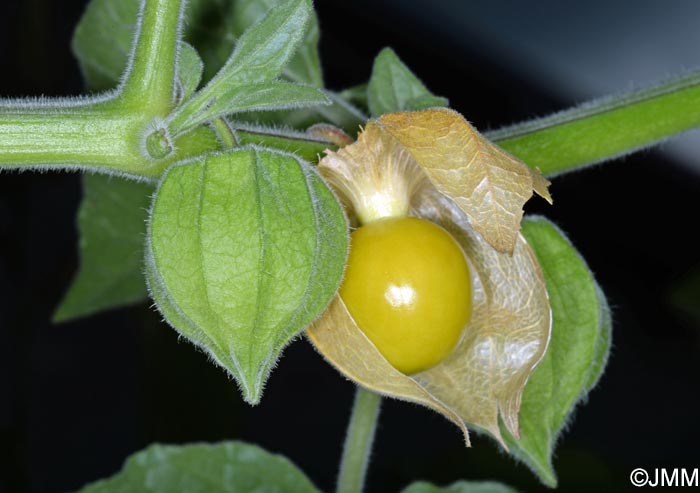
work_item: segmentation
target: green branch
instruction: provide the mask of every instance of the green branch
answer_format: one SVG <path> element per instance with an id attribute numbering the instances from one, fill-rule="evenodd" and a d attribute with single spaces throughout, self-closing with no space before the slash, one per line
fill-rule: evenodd
<path id="1" fill-rule="evenodd" d="M 658 142 L 668 137 L 700 126 L 700 73 L 693 74 L 644 90 L 634 92 L 627 95 L 600 100 L 550 116 L 487 133 L 486 136 L 533 168 L 539 168 L 546 176 L 553 176 L 625 154 Z"/>
<path id="2" fill-rule="evenodd" d="M 89 168 L 98 170 L 105 169 L 121 174 L 143 176 L 148 175 L 148 170 L 144 168 L 144 158 L 141 152 L 141 140 L 140 135 L 145 124 L 141 116 L 115 111 L 110 100 L 103 103 L 87 100 L 83 103 L 58 105 L 61 101 L 48 101 L 45 106 L 30 107 L 22 105 L 0 107 L 0 167 L 17 168 Z"/>
<path id="3" fill-rule="evenodd" d="M 272 128 L 238 125 L 233 130 L 236 135 L 238 145 L 255 145 L 273 148 L 296 154 L 303 159 L 312 163 L 316 163 L 324 154 L 325 150 L 329 149 L 333 150 L 337 149 L 337 145 L 325 139 L 300 132 Z"/>
<path id="4" fill-rule="evenodd" d="M 0 101 L 0 168 L 88 169 L 140 178 L 158 178 L 168 162 L 149 158 L 145 138 L 154 131 L 154 120 L 167 114 L 172 108 L 176 48 L 184 0 L 144 0 L 139 30 L 124 84 L 117 90 L 99 97 L 70 99 L 62 98 L 48 98 L 35 101 Z"/>
<path id="5" fill-rule="evenodd" d="M 369 461 L 369 457 L 373 442 L 381 401 L 381 396 L 371 391 L 362 388 L 358 386 L 343 451 L 336 493 L 359 493 L 363 491 Z"/>
<path id="6" fill-rule="evenodd" d="M 165 117 L 173 109 L 174 88 L 178 41 L 180 34 L 185 0 L 145 0 L 140 17 L 138 32 L 125 80 L 121 90 L 121 101 L 143 110 L 144 104 L 153 113 Z"/>

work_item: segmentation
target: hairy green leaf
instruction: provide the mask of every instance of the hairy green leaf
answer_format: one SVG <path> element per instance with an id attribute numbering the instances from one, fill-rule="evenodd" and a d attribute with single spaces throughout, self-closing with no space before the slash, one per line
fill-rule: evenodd
<path id="1" fill-rule="evenodd" d="M 611 322 L 608 306 L 604 296 L 583 259 L 560 230 L 543 217 L 529 217 L 523 223 L 523 233 L 536 255 L 543 271 L 549 295 L 553 318 L 551 339 L 547 353 L 530 378 L 524 392 L 519 417 L 521 439 L 516 441 L 502 426 L 503 434 L 512 454 L 527 464 L 547 486 L 555 487 L 557 482 L 552 463 L 552 454 L 557 440 L 573 409 L 597 382 L 604 368 L 609 354 Z"/>
<path id="2" fill-rule="evenodd" d="M 313 11 L 311 11 L 305 32 L 297 51 L 283 70 L 283 76 L 293 82 L 302 83 L 319 87 L 323 87 L 323 80 L 318 50 L 318 44 L 320 35 L 317 17 Z M 233 3 L 230 27 L 233 35 L 238 37 L 249 27 L 261 20 L 269 10 L 283 2 L 283 0 L 238 0 Z"/>
<path id="3" fill-rule="evenodd" d="M 410 485 L 401 493 L 518 493 L 514 489 L 501 483 L 489 481 L 460 481 L 444 487 L 439 487 L 426 482 L 417 482 Z"/>
<path id="4" fill-rule="evenodd" d="M 143 248 L 146 231 L 147 213 L 154 188 L 152 185 L 117 179 L 102 175 L 84 175 L 83 180 L 83 199 L 78 212 L 80 269 L 54 315 L 54 321 L 59 322 L 90 315 L 99 311 L 134 303 L 147 299 L 147 293 L 143 275 Z M 216 137 L 211 129 L 203 127 L 183 136 L 176 142 L 178 150 L 170 162 L 219 148 Z"/>
<path id="5" fill-rule="evenodd" d="M 283 456 L 272 454 L 256 446 L 240 442 L 227 442 L 216 444 L 193 444 L 180 446 L 166 445 L 152 445 L 128 458 L 122 470 L 110 478 L 93 483 L 81 489 L 79 493 L 241 493 L 245 492 L 266 493 L 320 493 L 303 472 Z"/>
<path id="6" fill-rule="evenodd" d="M 377 117 L 386 113 L 424 109 L 439 106 L 443 107 L 448 105 L 447 99 L 433 95 L 399 58 L 391 48 L 384 48 L 376 57 L 367 90 L 369 110 L 372 116 Z"/>
<path id="7" fill-rule="evenodd" d="M 292 108 L 306 106 L 324 105 L 330 103 L 323 92 L 313 87 L 278 81 L 270 81 L 255 84 L 241 85 L 225 82 L 218 86 L 216 95 L 210 99 L 201 101 L 196 105 L 183 110 L 183 116 L 178 122 L 172 124 L 183 129 L 188 129 L 222 115 L 270 109 Z"/>
<path id="8" fill-rule="evenodd" d="M 309 0 L 288 0 L 270 9 L 265 16 L 246 30 L 236 42 L 234 51 L 217 75 L 212 79 L 211 84 L 218 80 L 233 80 L 239 83 L 254 83 L 268 81 L 278 77 L 296 50 L 302 39 L 308 22 L 312 12 L 312 8 Z"/>
<path id="9" fill-rule="evenodd" d="M 356 135 L 360 126 L 368 121 L 368 116 L 333 91 L 323 90 L 324 95 L 330 100 L 330 104 L 291 110 L 269 111 L 262 113 L 253 112 L 237 114 L 236 119 L 257 124 L 276 125 L 282 125 L 296 129 L 304 130 L 317 123 L 329 123 L 344 130 L 351 135 Z"/>
<path id="10" fill-rule="evenodd" d="M 178 95 L 178 100 L 181 101 L 188 99 L 195 91 L 201 82 L 203 70 L 203 62 L 196 50 L 192 46 L 185 42 L 181 42 L 179 51 L 176 84 Z"/>
<path id="11" fill-rule="evenodd" d="M 330 91 L 323 91 L 332 104 L 325 106 L 320 106 L 290 110 L 270 111 L 237 115 L 238 119 L 257 123 L 280 124 L 299 129 L 305 129 L 316 123 L 323 122 L 331 123 L 354 134 L 360 125 L 368 118 L 350 102 L 343 100 Z M 312 9 L 305 33 L 297 50 L 282 71 L 281 76 L 285 79 L 293 82 L 306 84 L 320 88 L 324 86 L 318 50 L 319 32 L 317 16 Z M 269 9 L 283 2 L 283 0 L 235 0 L 225 16 L 225 24 L 228 36 L 220 42 L 225 43 L 231 40 L 230 49 L 235 45 L 234 41 L 249 27 L 262 19 Z M 225 63 L 228 53 L 223 57 L 214 57 L 206 62 L 219 67 Z M 219 48 L 219 54 L 224 52 Z"/>
<path id="12" fill-rule="evenodd" d="M 58 322 L 89 315 L 102 310 L 141 301 L 146 298 L 147 292 L 142 272 L 143 246 L 146 214 L 153 189 L 152 185 L 121 180 L 102 175 L 83 175 L 84 196 L 77 215 L 80 238 L 81 265 L 77 275 L 54 315 L 54 321 Z"/>
<path id="13" fill-rule="evenodd" d="M 318 88 L 274 81 L 279 76 L 300 43 L 309 18 L 313 12 L 309 0 L 289 0 L 272 8 L 263 19 L 252 26 L 237 40 L 235 49 L 228 61 L 211 81 L 191 99 L 177 109 L 170 119 L 169 126 L 176 134 L 221 115 L 259 110 L 275 110 L 329 104 L 329 100 Z"/>
<path id="14" fill-rule="evenodd" d="M 284 346 L 304 329 L 326 306 L 336 291 L 341 279 L 347 252 L 347 227 L 343 212 L 334 196 L 310 165 L 289 154 L 251 148 L 202 157 L 174 167 L 163 178 L 152 207 L 147 258 L 148 278 L 155 300 L 168 321 L 181 333 L 205 351 L 237 380 L 246 400 L 251 403 L 259 402 L 264 383 Z"/>
<path id="15" fill-rule="evenodd" d="M 329 91 L 324 91 L 325 96 L 331 101 L 330 105 L 290 110 L 268 111 L 261 113 L 256 112 L 237 115 L 238 119 L 257 123 L 280 124 L 299 129 L 305 129 L 316 123 L 323 122 L 331 123 L 354 134 L 360 125 L 366 121 L 367 117 L 349 102 L 345 101 Z M 320 88 L 324 86 L 318 51 L 319 32 L 317 15 L 311 10 L 306 30 L 297 50 L 282 71 L 281 76 L 289 81 L 306 84 Z M 284 0 L 235 0 L 229 12 L 224 15 L 227 37 L 220 42 L 226 43 L 231 39 L 231 49 L 235 44 L 234 40 L 241 36 L 245 30 L 263 18 L 269 9 L 280 4 Z M 219 56 L 206 61 L 218 67 L 226 63 L 226 58 Z M 217 53 L 224 53 L 220 48 Z"/>
<path id="16" fill-rule="evenodd" d="M 138 11 L 138 0 L 92 0 L 81 19 L 73 39 L 73 48 L 90 90 L 102 90 L 114 87 L 125 69 Z M 187 6 L 184 37 L 195 48 L 204 62 L 204 80 L 209 81 L 229 59 L 237 41 L 245 31 L 256 22 L 262 19 L 269 8 L 280 4 L 284 0 L 191 0 Z M 324 94 L 332 101 L 332 105 L 289 110 L 267 111 L 263 113 L 251 112 L 239 115 L 238 118 L 257 123 L 278 124 L 303 129 L 321 121 L 331 123 L 354 134 L 367 117 L 359 110 L 329 91 Z M 314 12 L 310 9 L 306 30 L 296 51 L 280 74 L 285 79 L 318 87 L 323 86 L 318 53 L 318 22 Z"/>

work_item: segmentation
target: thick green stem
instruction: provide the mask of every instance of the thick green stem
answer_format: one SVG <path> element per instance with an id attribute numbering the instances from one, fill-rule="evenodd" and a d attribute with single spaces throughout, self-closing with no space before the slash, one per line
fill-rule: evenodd
<path id="1" fill-rule="evenodd" d="M 336 493 L 359 493 L 363 491 L 370 455 L 380 408 L 381 396 L 357 386 L 356 394 L 346 438 L 341 462 Z"/>
<path id="2" fill-rule="evenodd" d="M 109 170 L 119 173 L 146 176 L 157 173 L 150 170 L 141 152 L 141 133 L 146 123 L 141 115 L 118 111 L 107 104 L 92 103 L 88 100 L 85 104 L 65 106 L 58 109 L 52 103 L 42 107 L 8 106 L 0 108 L 0 166 L 39 168 L 61 168 L 80 167 Z"/>
<path id="3" fill-rule="evenodd" d="M 652 88 L 594 102 L 544 118 L 524 123 L 486 134 L 487 137 L 532 167 L 540 169 L 545 175 L 552 176 L 608 159 L 648 146 L 673 135 L 700 126 L 700 74 L 696 73 Z"/>
<path id="4" fill-rule="evenodd" d="M 146 141 L 149 133 L 155 131 L 154 121 L 167 115 L 172 108 L 173 88 L 177 44 L 184 0 L 144 0 L 140 26 L 125 82 L 118 90 L 100 97 L 79 99 L 46 99 L 39 102 L 0 101 L 0 167 L 17 168 L 85 168 L 143 178 L 157 178 L 163 171 L 167 163 L 148 155 Z"/>
<path id="5" fill-rule="evenodd" d="M 140 18 L 139 33 L 135 43 L 129 71 L 121 91 L 121 99 L 128 104 L 141 108 L 145 105 L 152 112 L 164 117 L 169 113 L 173 105 L 177 47 L 183 14 L 184 0 L 145 0 Z"/>

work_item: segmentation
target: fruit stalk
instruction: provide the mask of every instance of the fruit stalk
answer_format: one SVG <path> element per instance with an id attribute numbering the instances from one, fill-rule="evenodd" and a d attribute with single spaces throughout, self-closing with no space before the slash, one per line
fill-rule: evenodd
<path id="1" fill-rule="evenodd" d="M 338 493 L 361 493 L 363 490 L 369 462 L 369 457 L 373 442 L 381 403 L 381 396 L 373 392 L 358 386 L 356 393 L 343 451 L 336 491 Z"/>

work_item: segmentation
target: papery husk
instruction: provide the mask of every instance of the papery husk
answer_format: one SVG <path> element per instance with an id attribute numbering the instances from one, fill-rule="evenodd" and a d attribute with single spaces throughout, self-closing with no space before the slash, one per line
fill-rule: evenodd
<path id="1" fill-rule="evenodd" d="M 356 324 L 340 297 L 336 297 L 325 314 L 307 329 L 307 335 L 322 355 L 346 376 L 362 386 L 384 395 L 417 402 L 439 412 L 459 426 L 469 444 L 465 423 L 491 433 L 506 448 L 499 431 L 499 415 L 510 432 L 518 438 L 518 413 L 524 388 L 528 378 L 545 353 L 551 331 L 551 313 L 543 276 L 533 252 L 519 231 L 523 204 L 536 188 L 542 196 L 548 197 L 546 180 L 485 140 L 458 114 L 449 110 L 429 110 L 420 112 L 390 114 L 368 124 L 356 143 L 327 154 L 317 168 L 344 201 L 350 214 L 374 195 L 398 198 L 406 213 L 431 220 L 452 233 L 464 251 L 472 272 L 472 317 L 455 349 L 440 364 L 419 374 L 408 376 L 395 369 L 382 355 Z M 498 226 L 488 225 L 490 214 L 495 214 Z M 483 194 L 478 180 L 491 190 Z M 499 163 L 482 162 L 489 156 Z"/>
<path id="2" fill-rule="evenodd" d="M 421 404 L 443 415 L 457 425 L 463 433 L 466 445 L 470 445 L 469 434 L 462 417 L 445 405 L 417 382 L 397 370 L 385 359 L 374 345 L 357 326 L 348 311 L 340 296 L 336 296 L 322 316 L 306 330 L 306 334 L 318 351 L 338 370 L 357 384 L 382 395 Z"/>
<path id="3" fill-rule="evenodd" d="M 501 252 L 512 253 L 516 243 L 523 214 L 523 205 L 532 195 L 533 189 L 551 203 L 552 199 L 547 189 L 549 182 L 537 171 L 532 169 L 491 142 L 474 129 L 459 113 L 444 107 L 421 111 L 392 113 L 384 115 L 367 126 L 376 125 L 392 136 L 409 152 L 424 171 L 430 181 L 437 190 L 452 199 L 467 216 L 472 226 L 492 247 Z"/>
<path id="4" fill-rule="evenodd" d="M 307 335 L 320 353 L 344 375 L 360 385 L 381 394 L 422 404 L 442 414 L 460 427 L 468 444 L 468 435 L 464 425 L 473 425 L 488 432 L 505 447 L 498 426 L 499 410 L 505 426 L 518 438 L 518 414 L 523 390 L 529 376 L 544 355 L 550 336 L 551 314 L 543 277 L 533 253 L 523 237 L 519 235 L 512 255 L 497 252 L 472 230 L 463 230 L 461 221 L 456 221 L 451 212 L 442 212 L 430 218 L 452 232 L 466 253 L 473 273 L 473 314 L 456 348 L 437 366 L 410 377 L 395 369 L 381 354 L 356 324 L 338 295 L 324 315 L 307 329 Z"/>
<path id="5" fill-rule="evenodd" d="M 421 172 L 416 162 L 405 147 L 375 123 L 370 122 L 359 135 L 356 142 L 340 149 L 336 152 L 328 150 L 317 168 L 319 172 L 337 193 L 348 213 L 350 219 L 362 223 L 388 216 L 402 216 L 408 214 L 411 199 L 427 184 L 427 175 Z"/>
<path id="6" fill-rule="evenodd" d="M 439 194 L 426 191 L 414 205 L 413 212 L 440 225 L 451 233 L 462 247 L 472 270 L 472 316 L 456 348 L 438 365 L 413 377 L 423 388 L 440 399 L 467 422 L 486 430 L 502 443 L 498 422 L 499 413 L 506 427 L 515 437 L 519 437 L 518 416 L 522 394 L 529 376 L 545 354 L 551 334 L 551 309 L 543 275 L 535 255 L 523 236 L 519 232 L 512 255 L 496 251 L 477 233 L 472 229 L 464 214 L 448 199 Z M 454 392 L 456 381 L 461 391 L 458 395 Z"/>

